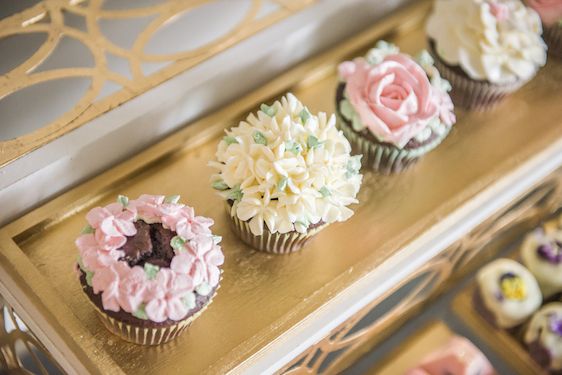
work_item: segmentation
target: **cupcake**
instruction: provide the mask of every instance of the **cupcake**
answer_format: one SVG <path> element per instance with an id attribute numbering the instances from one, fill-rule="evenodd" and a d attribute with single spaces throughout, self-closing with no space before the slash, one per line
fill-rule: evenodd
<path id="1" fill-rule="evenodd" d="M 477 287 L 474 296 L 474 307 L 487 321 L 498 328 L 507 329 L 512 329 L 517 327 L 530 317 L 540 306 L 542 302 L 542 296 L 537 281 L 526 268 L 517 262 L 509 259 L 498 259 L 488 264 L 479 271 L 476 276 Z"/>
<path id="2" fill-rule="evenodd" d="M 328 117 L 325 113 L 313 114 L 290 93 L 270 106 L 262 104 L 256 115 L 251 114 L 237 126 L 227 131 L 225 136 L 219 143 L 215 161 L 209 162 L 211 166 L 219 171 L 212 176 L 212 185 L 224 200 L 235 231 L 243 242 L 258 250 L 274 253 L 287 253 L 299 250 L 314 235 L 331 223 L 345 221 L 354 213 L 348 206 L 358 202 L 356 198 L 362 179 L 359 173 L 361 156 L 350 156 L 351 146 L 341 132 L 336 129 L 334 115 Z"/>
<path id="3" fill-rule="evenodd" d="M 399 172 L 413 163 L 421 156 L 438 146 L 447 135 L 456 120 L 453 110 L 453 105 L 448 93 L 450 86 L 448 82 L 441 78 L 430 55 L 424 50 L 418 57 L 417 62 L 409 56 L 401 53 L 397 47 L 380 40 L 375 47 L 369 51 L 365 58 L 357 58 L 339 65 L 340 83 L 337 88 L 336 97 L 336 108 L 339 125 L 356 150 L 364 156 L 364 164 L 380 173 L 387 174 Z"/>
<path id="4" fill-rule="evenodd" d="M 530 355 L 539 365 L 551 374 L 562 374 L 562 303 L 549 303 L 542 308 L 534 315 L 525 331 L 524 340 Z"/>
<path id="5" fill-rule="evenodd" d="M 546 46 L 541 37 L 542 29 L 539 15 L 518 0 L 436 0 L 434 8 L 427 24 L 427 34 L 429 39 L 430 51 L 435 60 L 435 64 L 442 76 L 451 82 L 452 86 L 451 96 L 455 105 L 468 109 L 486 109 L 500 102 L 504 97 L 518 89 L 535 76 L 536 72 L 546 63 Z"/>
<path id="6" fill-rule="evenodd" d="M 548 46 L 548 50 L 551 55 L 562 58 L 562 1 L 558 0 L 525 0 L 528 6 L 535 10 L 539 15 L 541 19 L 543 27 L 543 38 Z"/>
<path id="7" fill-rule="evenodd" d="M 538 281 L 544 296 L 549 297 L 556 293 L 562 292 L 562 230 L 558 229 L 552 230 L 545 230 L 545 228 L 540 227 L 527 235 L 521 247 L 521 256 L 524 264 L 533 274 Z"/>
<path id="8" fill-rule="evenodd" d="M 157 345 L 177 337 L 211 302 L 219 285 L 221 271 L 219 267 L 224 259 L 219 243 L 221 238 L 213 235 L 209 228 L 214 222 L 210 219 L 196 215 L 191 207 L 178 203 L 179 196 L 141 195 L 137 200 L 130 200 L 124 196 L 119 196 L 116 203 L 94 208 L 86 216 L 87 224 L 76 241 L 79 252 L 77 270 L 82 288 L 97 312 L 103 324 L 113 333 L 130 342 L 146 345 Z"/>
<path id="9" fill-rule="evenodd" d="M 441 375 L 445 374 L 456 375 L 492 375 L 496 374 L 492 366 L 486 357 L 474 344 L 464 337 L 454 336 L 443 346 L 427 356 L 421 362 L 416 368 L 407 371 L 405 375 Z"/>

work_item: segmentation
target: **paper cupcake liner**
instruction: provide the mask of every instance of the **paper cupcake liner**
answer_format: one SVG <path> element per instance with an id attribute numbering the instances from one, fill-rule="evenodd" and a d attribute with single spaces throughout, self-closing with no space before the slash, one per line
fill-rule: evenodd
<path id="1" fill-rule="evenodd" d="M 435 65 L 442 77 L 448 80 L 452 86 L 452 90 L 450 94 L 452 100 L 455 105 L 468 110 L 487 110 L 498 104 L 507 96 L 517 90 L 527 82 L 521 80 L 512 84 L 502 85 L 494 85 L 487 82 L 473 80 L 456 72 L 441 61 L 439 57 L 430 48 L 430 52 L 435 60 Z"/>
<path id="2" fill-rule="evenodd" d="M 345 136 L 350 142 L 355 152 L 363 155 L 362 164 L 367 167 L 383 174 L 389 174 L 398 173 L 404 170 L 413 164 L 423 155 L 437 147 L 449 133 L 450 129 L 430 143 L 411 150 L 400 149 L 396 147 L 382 144 L 371 141 L 354 131 L 348 123 L 342 117 L 338 111 L 338 126 L 343 132 Z"/>
<path id="3" fill-rule="evenodd" d="M 327 223 L 308 230 L 307 234 L 303 234 L 295 231 L 283 234 L 277 233 L 272 233 L 265 227 L 262 235 L 257 236 L 252 233 L 248 222 L 242 221 L 235 216 L 230 215 L 231 206 L 227 204 L 227 212 L 231 219 L 232 227 L 240 239 L 246 244 L 257 250 L 270 253 L 281 254 L 285 254 L 300 251 L 307 242 L 321 230 L 327 226 Z"/>
<path id="4" fill-rule="evenodd" d="M 210 305 L 216 293 L 216 289 L 214 294 L 200 310 L 191 316 L 187 318 L 169 326 L 159 327 L 141 327 L 131 324 L 123 322 L 113 318 L 108 315 L 92 302 L 88 299 L 96 311 L 99 318 L 103 324 L 110 332 L 124 340 L 135 344 L 144 345 L 157 345 L 165 343 L 174 339 L 180 335 L 185 329 L 189 327 L 194 320 L 201 315 L 206 308 Z"/>
<path id="5" fill-rule="evenodd" d="M 548 47 L 548 52 L 553 56 L 560 58 L 562 58 L 562 27 L 557 25 L 551 26 L 543 26 L 543 38 Z"/>

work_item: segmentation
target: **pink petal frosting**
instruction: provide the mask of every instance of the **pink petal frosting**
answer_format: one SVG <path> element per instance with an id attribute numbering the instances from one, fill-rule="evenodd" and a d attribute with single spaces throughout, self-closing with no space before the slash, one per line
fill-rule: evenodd
<path id="1" fill-rule="evenodd" d="M 558 0 L 526 0 L 527 5 L 533 9 L 539 14 L 542 21 L 545 25 L 550 26 L 558 22 L 562 21 L 562 1 Z"/>
<path id="2" fill-rule="evenodd" d="M 224 258 L 221 248 L 214 239 L 210 229 L 214 222 L 206 217 L 195 216 L 193 208 L 182 204 L 165 202 L 165 196 L 143 195 L 138 199 L 129 201 L 126 207 L 119 203 L 94 208 L 85 216 L 94 233 L 81 234 L 75 241 L 84 269 L 93 273 L 92 287 L 95 294 L 101 293 L 103 309 L 113 311 L 123 310 L 131 314 L 143 307 L 149 320 L 158 322 L 183 319 L 189 312 L 190 306 L 182 300 L 204 282 L 215 288 L 221 279 L 219 266 L 223 264 Z M 125 261 L 120 260 L 124 254 L 121 249 L 129 237 L 136 234 L 134 222 L 139 219 L 147 220 L 153 223 L 159 222 L 166 228 L 174 231 L 186 241 L 183 249 L 172 258 L 170 268 L 160 268 L 154 278 L 150 279 L 143 267 L 137 266 L 130 267 Z"/>
<path id="3" fill-rule="evenodd" d="M 424 70 L 413 60 L 409 56 L 402 54 L 389 54 L 380 64 L 370 65 L 364 58 L 358 58 L 351 62 L 344 62 L 339 67 L 340 76 L 347 83 L 345 88 L 348 99 L 360 118 L 362 123 L 381 141 L 394 144 L 401 148 L 427 126 L 432 119 L 436 117 L 440 110 L 438 106 L 440 101 L 437 90 L 432 87 Z"/>

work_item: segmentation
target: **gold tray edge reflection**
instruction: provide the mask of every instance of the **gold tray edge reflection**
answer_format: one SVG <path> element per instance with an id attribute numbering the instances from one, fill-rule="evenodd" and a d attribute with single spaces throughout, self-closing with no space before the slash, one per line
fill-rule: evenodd
<path id="1" fill-rule="evenodd" d="M 471 330 L 479 336 L 513 368 L 516 368 L 522 375 L 533 375 L 545 373 L 533 360 L 523 346 L 516 341 L 511 335 L 504 331 L 493 327 L 477 313 L 472 304 L 472 296 L 475 286 L 475 282 L 473 281 L 455 297 L 452 304 L 453 310 Z"/>

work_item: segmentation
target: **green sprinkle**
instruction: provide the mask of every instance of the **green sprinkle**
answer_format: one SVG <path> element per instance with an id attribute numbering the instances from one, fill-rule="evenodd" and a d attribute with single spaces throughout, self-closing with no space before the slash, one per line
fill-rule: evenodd
<path id="1" fill-rule="evenodd" d="M 260 109 L 263 112 L 270 117 L 272 117 L 276 115 L 277 109 L 273 106 L 269 106 L 265 104 L 261 104 Z"/>
<path id="2" fill-rule="evenodd" d="M 86 282 L 88 286 L 92 287 L 92 279 L 94 275 L 94 273 L 90 271 L 85 271 L 86 275 Z"/>
<path id="3" fill-rule="evenodd" d="M 311 135 L 309 135 L 307 139 L 307 147 L 311 149 L 319 147 L 323 142 L 320 142 L 315 136 Z"/>
<path id="4" fill-rule="evenodd" d="M 166 196 L 164 201 L 167 203 L 174 204 L 178 203 L 180 199 L 180 195 L 169 195 L 171 196 Z"/>
<path id="5" fill-rule="evenodd" d="M 233 187 L 228 194 L 227 198 L 234 201 L 238 201 L 242 199 L 243 195 L 243 193 L 240 188 L 240 185 L 237 185 Z"/>
<path id="6" fill-rule="evenodd" d="M 238 140 L 235 137 L 231 136 L 225 136 L 223 139 L 223 141 L 227 143 L 227 145 L 235 144 L 239 144 Z"/>
<path id="7" fill-rule="evenodd" d="M 194 294 L 190 292 L 183 297 L 181 299 L 182 303 L 184 304 L 186 308 L 191 309 L 195 307 L 196 303 L 196 298 Z"/>
<path id="8" fill-rule="evenodd" d="M 148 317 L 145 310 L 145 304 L 143 303 L 141 304 L 140 304 L 138 308 L 132 313 L 133 315 L 134 316 L 139 319 L 146 320 L 148 319 Z"/>
<path id="9" fill-rule="evenodd" d="M 311 116 L 309 112 L 306 107 L 304 108 L 303 108 L 299 114 L 299 116 L 303 124 L 306 124 L 307 121 Z"/>
<path id="10" fill-rule="evenodd" d="M 128 205 L 129 200 L 127 196 L 122 195 L 118 195 L 117 200 L 117 202 L 121 204 L 124 208 L 125 207 Z"/>
<path id="11" fill-rule="evenodd" d="M 158 274 L 159 270 L 160 267 L 152 264 L 150 263 L 145 263 L 144 266 L 144 270 L 146 275 L 149 280 L 151 280 L 155 279 L 157 274 Z"/>
<path id="12" fill-rule="evenodd" d="M 253 138 L 255 143 L 258 144 L 266 145 L 268 144 L 267 139 L 264 134 L 258 131 L 255 131 L 253 134 Z"/>
<path id="13" fill-rule="evenodd" d="M 288 181 L 287 177 L 283 176 L 279 181 L 277 185 L 277 190 L 280 191 L 284 191 L 287 185 Z"/>
<path id="14" fill-rule="evenodd" d="M 81 234 L 89 234 L 94 233 L 94 229 L 91 225 L 87 224 L 81 231 Z"/>
<path id="15" fill-rule="evenodd" d="M 173 249 L 180 251 L 179 250 L 183 249 L 183 247 L 186 241 L 181 237 L 179 236 L 175 236 L 171 239 L 170 244 Z"/>
<path id="16" fill-rule="evenodd" d="M 291 152 L 296 155 L 298 155 L 301 151 L 302 153 L 302 146 L 298 143 L 294 141 L 290 140 L 289 140 L 285 142 L 285 148 L 286 150 Z"/>
<path id="17" fill-rule="evenodd" d="M 325 198 L 332 195 L 329 189 L 325 186 L 323 186 L 319 191 L 323 198 Z"/>
<path id="18" fill-rule="evenodd" d="M 212 187 L 217 190 L 223 191 L 229 189 L 229 187 L 225 182 L 221 180 L 218 180 L 212 183 Z"/>
<path id="19" fill-rule="evenodd" d="M 210 293 L 212 289 L 210 285 L 204 282 L 195 288 L 195 290 L 199 295 L 206 296 Z"/>

